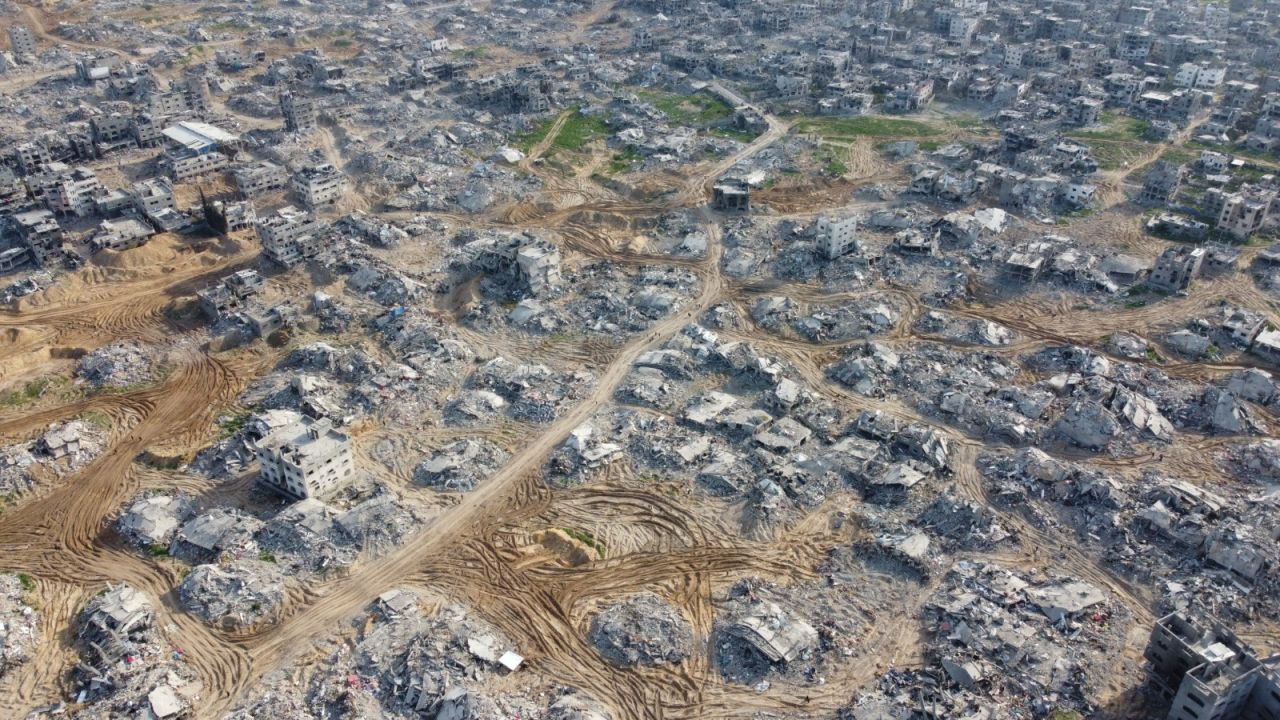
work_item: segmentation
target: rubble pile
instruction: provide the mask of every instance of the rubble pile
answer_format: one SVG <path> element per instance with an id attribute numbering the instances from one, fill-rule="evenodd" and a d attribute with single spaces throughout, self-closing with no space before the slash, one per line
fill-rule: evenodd
<path id="1" fill-rule="evenodd" d="M 154 624 L 155 618 L 152 604 L 141 592 L 122 583 L 89 600 L 77 619 L 77 646 L 80 658 L 72 670 L 72 700 L 80 705 L 77 716 L 106 719 L 149 712 L 151 717 L 169 717 L 188 711 L 201 689 L 198 677 L 183 661 L 183 653 L 165 642 Z"/>
<path id="2" fill-rule="evenodd" d="M 691 654 L 693 647 L 692 629 L 677 609 L 653 593 L 640 593 L 601 609 L 592 620 L 589 639 L 607 660 L 621 666 L 641 665 L 678 664 Z"/>
<path id="3" fill-rule="evenodd" d="M 470 491 L 507 461 L 508 453 L 488 440 L 468 438 L 454 442 L 442 447 L 418 465 L 414 471 L 414 482 L 442 491 Z"/>
<path id="4" fill-rule="evenodd" d="M 513 420 L 538 423 L 548 423 L 554 420 L 562 410 L 582 397 L 594 378 L 589 371 L 554 371 L 545 365 L 515 363 L 500 356 L 479 366 L 467 380 L 468 392 L 458 398 L 446 408 L 446 419 L 461 424 L 480 422 L 502 410 Z"/>
<path id="5" fill-rule="evenodd" d="M 914 326 L 917 332 L 933 335 L 950 342 L 960 342 L 986 346 L 1006 346 L 1015 338 L 1015 333 L 1010 329 L 992 321 L 976 318 L 964 317 L 938 310 L 932 310 L 921 315 Z"/>
<path id="6" fill-rule="evenodd" d="M 515 693 L 500 679 L 519 668 L 523 660 L 507 639 L 459 606 L 451 606 L 431 615 L 422 615 L 412 591 L 393 590 L 383 594 L 374 605 L 376 621 L 349 647 L 341 646 L 318 663 L 316 672 L 303 684 L 284 677 L 268 677 L 261 691 L 244 702 L 229 717 L 248 719 L 282 712 L 291 717 L 305 714 L 316 717 L 353 716 L 399 720 L 424 717 L 439 718 L 540 717 L 588 720 L 601 717 L 582 696 L 571 694 L 551 702 L 552 710 L 532 698 Z"/>
<path id="7" fill-rule="evenodd" d="M 0 493 L 18 495 L 31 490 L 45 477 L 59 477 L 81 470 L 90 464 L 106 447 L 107 433 L 90 423 L 79 420 L 53 423 L 33 441 L 0 447 Z"/>
<path id="8" fill-rule="evenodd" d="M 766 678 L 773 672 L 783 673 L 789 678 L 805 678 L 810 682 L 817 681 L 816 670 L 822 645 L 818 631 L 800 616 L 798 609 L 785 607 L 773 602 L 751 600 L 749 586 L 740 583 L 731 594 L 731 608 L 719 614 L 713 632 L 713 643 L 716 665 L 725 680 L 733 683 L 768 686 Z"/>
<path id="9" fill-rule="evenodd" d="M 285 577 L 275 562 L 245 558 L 226 565 L 204 564 L 192 568 L 178 588 L 178 595 L 185 609 L 209 622 L 238 627 L 249 627 L 271 618 L 283 600 Z"/>
<path id="10" fill-rule="evenodd" d="M 97 349 L 87 354 L 80 359 L 77 366 L 77 375 L 95 387 L 126 388 L 150 383 L 154 380 L 155 366 L 149 351 L 137 343 L 118 342 Z"/>
<path id="11" fill-rule="evenodd" d="M 165 494 L 145 494 L 133 500 L 117 521 L 117 529 L 124 538 L 136 547 L 144 549 L 155 548 L 168 548 L 180 526 L 192 517 L 193 511 L 191 504 L 185 497 Z"/>
<path id="12" fill-rule="evenodd" d="M 924 607 L 924 623 L 934 640 L 927 654 L 946 673 L 947 685 L 1007 706 L 1029 707 L 1039 715 L 1058 707 L 1071 707 L 1088 714 L 1097 692 L 1105 686 L 1107 670 L 1093 658 L 1110 656 L 1122 647 L 1127 629 L 1127 613 L 1101 590 L 1083 581 L 1065 577 L 1026 577 L 991 564 L 959 562 L 949 571 L 942 588 Z"/>
<path id="13" fill-rule="evenodd" d="M 28 660 L 40 638 L 40 613 L 26 601 L 28 592 L 19 576 L 11 573 L 0 573 L 0 679 L 15 668 Z"/>
<path id="14" fill-rule="evenodd" d="M 900 322 L 903 312 L 901 297 L 888 293 L 871 293 L 854 301 L 838 304 L 815 304 L 803 306 L 786 297 L 778 296 L 767 297 L 757 301 L 752 308 L 752 317 L 758 325 L 777 333 L 785 327 L 811 342 L 838 342 L 864 338 L 890 331 Z"/>
<path id="15" fill-rule="evenodd" d="M 1266 482 L 1272 483 L 1280 482 L 1280 441 L 1270 438 L 1226 445 L 1220 453 L 1222 464 L 1228 468 L 1237 479 L 1247 483 Z"/>

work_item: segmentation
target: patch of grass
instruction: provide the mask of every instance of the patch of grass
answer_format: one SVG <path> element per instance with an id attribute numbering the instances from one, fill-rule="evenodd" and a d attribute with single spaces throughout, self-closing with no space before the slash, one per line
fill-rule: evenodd
<path id="1" fill-rule="evenodd" d="M 204 29 L 215 31 L 248 30 L 252 28 L 252 25 L 242 20 L 228 20 L 221 21 L 207 25 Z"/>
<path id="2" fill-rule="evenodd" d="M 629 169 L 633 165 L 642 159 L 640 155 L 634 146 L 628 145 L 620 152 L 614 155 L 609 162 L 609 174 L 614 175 L 622 173 Z"/>
<path id="3" fill-rule="evenodd" d="M 456 59 L 479 60 L 485 58 L 488 54 L 488 49 L 484 46 L 477 46 L 477 47 L 453 50 L 451 54 Z"/>
<path id="4" fill-rule="evenodd" d="M 219 423 L 219 427 L 222 433 L 223 437 L 229 437 L 236 434 L 245 427 L 251 415 L 246 413 L 229 418 Z"/>
<path id="5" fill-rule="evenodd" d="M 80 419 L 92 426 L 101 430 L 109 430 L 112 426 L 111 418 L 105 413 L 98 411 L 89 411 L 80 415 Z"/>
<path id="6" fill-rule="evenodd" d="M 560 131 L 552 142 L 552 147 L 557 150 L 574 151 L 580 150 L 591 142 L 607 134 L 608 128 L 603 118 L 595 115 L 584 115 L 578 112 L 567 118 Z"/>
<path id="7" fill-rule="evenodd" d="M 848 168 L 835 149 L 828 147 L 824 147 L 818 152 L 817 161 L 823 164 L 823 171 L 825 174 L 839 177 L 844 175 L 848 172 Z"/>
<path id="8" fill-rule="evenodd" d="M 1138 141 L 1144 141 L 1151 127 L 1151 123 L 1145 120 L 1114 114 L 1106 114 L 1103 119 L 1103 126 L 1097 129 L 1073 131 L 1067 134 L 1068 137 L 1085 140 L 1103 140 L 1133 142 Z"/>
<path id="9" fill-rule="evenodd" d="M 1192 164 L 1199 160 L 1199 153 L 1188 149 L 1184 147 L 1170 147 L 1161 154 L 1160 159 L 1173 165 Z"/>
<path id="10" fill-rule="evenodd" d="M 589 532 L 568 528 L 563 528 L 563 531 L 572 538 L 596 550 L 599 557 L 603 559 L 606 554 L 606 548 L 603 542 L 597 539 Z"/>
<path id="11" fill-rule="evenodd" d="M 45 392 L 66 382 L 65 378 L 53 376 L 33 380 L 14 390 L 0 397 L 0 407 L 15 408 L 25 405 L 41 397 Z"/>
<path id="12" fill-rule="evenodd" d="M 354 41 L 346 38 L 340 38 L 335 40 L 331 43 L 332 47 L 339 48 L 343 48 L 351 46 L 354 44 Z"/>
<path id="13" fill-rule="evenodd" d="M 30 574 L 23 572 L 19 572 L 17 575 L 18 580 L 23 590 L 27 592 L 32 592 L 36 590 L 36 584 L 33 578 Z"/>
<path id="14" fill-rule="evenodd" d="M 666 115 L 672 122 L 685 125 L 707 125 L 727 119 L 733 115 L 733 107 L 717 96 L 702 92 L 689 95 L 682 95 L 648 90 L 636 93 L 643 99 L 651 103 Z"/>
<path id="15" fill-rule="evenodd" d="M 898 118 L 867 116 L 842 118 L 822 117 L 802 120 L 795 125 L 800 132 L 817 134 L 827 137 L 854 137 L 858 136 L 911 138 L 933 136 L 939 134 L 938 128 L 920 121 Z"/>
<path id="16" fill-rule="evenodd" d="M 1143 142 L 1126 142 L 1097 141 L 1088 143 L 1092 156 L 1101 170 L 1113 170 L 1125 167 L 1150 149 L 1150 144 Z"/>
<path id="17" fill-rule="evenodd" d="M 1140 308 L 1145 307 L 1147 303 L 1146 300 L 1140 299 L 1135 300 L 1131 300 L 1124 303 L 1124 308 L 1129 309 L 1136 309 Z"/>
<path id="18" fill-rule="evenodd" d="M 152 544 L 147 547 L 147 551 L 148 555 L 154 558 L 166 557 L 170 554 L 166 545 L 156 543 L 158 544 Z"/>
<path id="19" fill-rule="evenodd" d="M 273 553 L 265 549 L 260 549 L 258 553 L 258 557 L 261 561 L 273 563 L 277 562 L 276 558 Z"/>
<path id="20" fill-rule="evenodd" d="M 515 144 L 518 149 L 527 154 L 537 145 L 545 139 L 556 122 L 556 118 L 552 117 L 540 121 L 535 127 L 528 131 L 518 134 L 515 139 Z"/>
<path id="21" fill-rule="evenodd" d="M 733 128 L 720 127 L 718 128 L 712 128 L 707 131 L 710 135 L 732 139 L 745 143 L 749 143 L 755 140 L 759 135 L 755 133 Z"/>
<path id="22" fill-rule="evenodd" d="M 979 130 L 988 128 L 986 121 L 979 116 L 973 113 L 958 113 L 960 114 L 950 115 L 946 118 L 947 123 L 959 129 L 972 130 Z"/>
<path id="23" fill-rule="evenodd" d="M 162 470 L 176 470 L 186 463 L 186 459 L 180 455 L 168 457 L 157 455 L 149 451 L 144 451 L 135 458 L 137 462 L 155 469 Z"/>

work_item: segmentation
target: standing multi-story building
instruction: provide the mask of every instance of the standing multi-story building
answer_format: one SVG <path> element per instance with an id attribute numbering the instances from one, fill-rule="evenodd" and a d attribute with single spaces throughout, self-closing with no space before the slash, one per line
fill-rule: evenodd
<path id="1" fill-rule="evenodd" d="M 844 255 L 858 247 L 857 234 L 857 217 L 853 216 L 841 219 L 833 219 L 824 214 L 818 218 L 816 225 L 816 239 L 818 248 L 827 259 L 834 259 Z"/>
<path id="2" fill-rule="evenodd" d="M 258 220 L 255 227 L 263 248 L 263 254 L 269 259 L 285 267 L 291 267 L 317 254 L 321 248 L 320 232 L 324 225 L 318 219 L 306 212 L 290 206 L 279 210 L 275 214 Z"/>
<path id="3" fill-rule="evenodd" d="M 345 175 L 331 164 L 320 164 L 302 168 L 293 178 L 293 190 L 307 207 L 312 209 L 323 206 L 335 204 L 342 196 L 348 186 L 348 181 Z"/>
<path id="4" fill-rule="evenodd" d="M 96 212 L 95 197 L 105 190 L 93 169 L 78 167 L 71 172 L 61 177 L 55 192 L 47 199 L 52 210 L 63 215 L 73 215 L 84 217 Z"/>
<path id="5" fill-rule="evenodd" d="M 155 177 L 133 184 L 130 193 L 136 208 L 145 216 L 154 216 L 166 210 L 176 210 L 176 201 L 172 186 L 165 178 Z"/>
<path id="6" fill-rule="evenodd" d="M 259 482 L 272 490 L 300 499 L 325 497 L 352 480 L 354 465 L 350 436 L 334 429 L 329 419 L 314 420 L 304 416 L 298 421 L 273 430 L 257 444 L 256 455 L 261 467 Z"/>
<path id="7" fill-rule="evenodd" d="M 315 129 L 317 124 L 316 111 L 314 102 L 311 98 L 297 95 L 289 91 L 283 91 L 279 98 L 280 106 L 286 122 L 286 129 L 292 132 L 308 132 Z"/>
<path id="8" fill-rule="evenodd" d="M 286 187 L 289 180 L 288 174 L 284 168 L 268 161 L 263 161 L 258 163 L 241 165 L 234 168 L 232 173 L 240 192 L 244 197 L 251 198 Z"/>
<path id="9" fill-rule="evenodd" d="M 1186 289 L 1194 278 L 1199 274 L 1206 252 L 1203 248 L 1192 248 L 1185 246 L 1176 246 L 1165 249 L 1158 258 L 1148 278 L 1148 285 L 1167 292 L 1178 292 Z"/>
<path id="10" fill-rule="evenodd" d="M 10 40 L 11 50 L 15 57 L 21 59 L 29 59 L 35 57 L 37 50 L 35 38 L 30 29 L 23 25 L 15 24 L 10 26 L 8 33 Z"/>
<path id="11" fill-rule="evenodd" d="M 1150 684 L 1167 701 L 1173 701 L 1166 718 L 1170 720 L 1209 720 L 1215 718 L 1280 718 L 1280 655 L 1260 660 L 1253 649 L 1221 624 L 1208 625 L 1174 612 L 1157 621 L 1144 654 L 1151 667 Z"/>
<path id="12" fill-rule="evenodd" d="M 38 264 L 43 265 L 62 249 L 63 231 L 51 212 L 43 209 L 15 213 L 11 216 L 11 220 L 16 229 L 22 244 L 28 249 L 33 260 Z"/>

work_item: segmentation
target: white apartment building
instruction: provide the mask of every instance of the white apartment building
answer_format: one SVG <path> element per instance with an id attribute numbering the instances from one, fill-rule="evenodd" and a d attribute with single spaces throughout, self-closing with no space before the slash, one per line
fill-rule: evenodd
<path id="1" fill-rule="evenodd" d="M 273 430 L 257 444 L 256 455 L 261 467 L 259 482 L 273 490 L 295 498 L 323 498 L 350 482 L 355 471 L 350 436 L 334 429 L 328 419 L 315 420 L 304 416 L 298 421 Z"/>
<path id="2" fill-rule="evenodd" d="M 173 172 L 176 181 L 183 182 L 222 170 L 229 167 L 230 161 L 228 157 L 218 152 L 207 152 L 207 153 L 175 158 L 171 160 Z"/>
<path id="3" fill-rule="evenodd" d="M 51 209 L 55 212 L 65 214 L 73 214 L 79 217 L 85 217 L 96 212 L 95 197 L 105 190 L 94 171 L 88 168 L 79 167 L 59 180 L 55 193 L 51 198 Z"/>
<path id="4" fill-rule="evenodd" d="M 279 210 L 275 214 L 258 220 L 255 226 L 262 245 L 264 254 L 273 261 L 285 267 L 291 267 L 312 256 L 318 251 L 319 233 L 324 226 L 319 220 L 305 211 L 290 206 Z"/>
<path id="5" fill-rule="evenodd" d="M 329 164 L 321 164 L 302 168 L 293 178 L 293 190 L 309 209 L 335 204 L 345 192 L 348 186 L 348 179 L 341 171 Z"/>
<path id="6" fill-rule="evenodd" d="M 288 183 L 288 174 L 284 168 L 276 164 L 266 161 L 255 164 L 237 166 L 232 172 L 240 192 L 244 197 L 253 197 L 276 190 L 283 189 Z"/>
<path id="7" fill-rule="evenodd" d="M 824 214 L 817 219 L 816 226 L 816 239 L 818 248 L 827 259 L 834 259 L 858 248 L 857 235 L 857 217 L 853 216 L 841 219 L 832 219 Z"/>

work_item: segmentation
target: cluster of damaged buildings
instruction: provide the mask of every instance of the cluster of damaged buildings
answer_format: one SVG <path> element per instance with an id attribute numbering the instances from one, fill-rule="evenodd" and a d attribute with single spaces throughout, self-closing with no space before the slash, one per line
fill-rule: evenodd
<path id="1" fill-rule="evenodd" d="M 258 227 L 257 207 L 278 208 L 286 193 L 312 213 L 332 209 L 351 188 L 345 172 L 313 156 L 285 158 L 272 150 L 275 143 L 241 133 L 242 121 L 216 109 L 218 99 L 228 94 L 208 67 L 190 68 L 178 80 L 164 81 L 148 63 L 123 59 L 123 55 L 104 53 L 78 56 L 72 76 L 60 79 L 97 103 L 84 106 L 80 119 L 11 139 L 0 155 L 0 236 L 5 242 L 0 254 L 0 271 L 26 266 L 77 265 L 89 255 L 103 249 L 121 250 L 139 246 L 155 234 L 200 231 L 202 219 L 214 233 L 233 233 Z M 285 126 L 275 134 L 302 137 L 316 128 L 317 110 L 305 87 L 295 90 L 280 88 L 277 115 Z M 294 65 L 336 67 L 319 52 L 299 52 L 293 59 Z M 120 184 L 116 170 L 124 163 L 136 168 Z"/>

